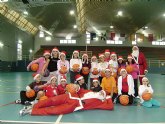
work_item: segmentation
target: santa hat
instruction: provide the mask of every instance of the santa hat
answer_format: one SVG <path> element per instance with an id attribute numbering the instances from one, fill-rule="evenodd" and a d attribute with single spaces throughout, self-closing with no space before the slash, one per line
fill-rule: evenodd
<path id="1" fill-rule="evenodd" d="M 50 84 L 53 79 L 56 79 L 57 81 L 57 77 L 56 76 L 52 76 L 48 81 L 47 83 Z"/>
<path id="2" fill-rule="evenodd" d="M 111 72 L 110 68 L 106 68 L 105 71 L 110 71 Z"/>
<path id="3" fill-rule="evenodd" d="M 132 50 L 135 48 L 139 50 L 138 46 L 134 46 L 133 45 Z"/>
<path id="4" fill-rule="evenodd" d="M 125 68 L 121 68 L 120 73 L 120 75 L 122 71 L 126 71 L 127 74 L 127 72 Z"/>
<path id="5" fill-rule="evenodd" d="M 93 82 L 97 82 L 95 81 L 99 82 L 98 78 L 94 78 L 93 81 Z"/>
<path id="6" fill-rule="evenodd" d="M 105 54 L 101 53 L 99 54 L 99 58 L 102 57 L 104 57 L 104 55 Z"/>
<path id="7" fill-rule="evenodd" d="M 97 60 L 97 58 L 94 54 L 91 58 L 91 62 L 93 62 L 93 59 L 96 58 Z"/>
<path id="8" fill-rule="evenodd" d="M 88 54 L 84 53 L 82 56 L 82 61 L 83 65 L 85 62 L 83 58 L 85 56 L 87 56 L 87 65 L 88 63 Z"/>
<path id="9" fill-rule="evenodd" d="M 121 60 L 119 59 L 123 60 L 123 57 L 122 56 L 118 56 L 118 60 Z"/>
<path id="10" fill-rule="evenodd" d="M 129 58 L 133 59 L 132 55 L 128 55 L 127 59 L 128 58 Z"/>
<path id="11" fill-rule="evenodd" d="M 59 53 L 59 49 L 56 47 L 55 46 L 52 50 L 51 55 L 52 58 L 53 56 L 53 52 L 56 51 Z"/>
<path id="12" fill-rule="evenodd" d="M 72 55 L 72 59 L 73 59 L 73 55 L 74 53 L 78 53 L 78 59 L 79 57 L 79 50 L 74 50 Z"/>
<path id="13" fill-rule="evenodd" d="M 78 73 L 75 77 L 75 80 L 78 81 L 84 78 L 83 77 L 83 76 L 79 74 Z"/>
<path id="14" fill-rule="evenodd" d="M 42 76 L 40 74 L 36 74 L 33 79 L 36 80 L 38 78 L 36 77 Z"/>
<path id="15" fill-rule="evenodd" d="M 109 49 L 105 49 L 105 53 L 109 53 L 110 55 L 110 50 Z"/>
<path id="16" fill-rule="evenodd" d="M 60 79 L 60 83 L 61 81 L 65 81 L 66 83 L 67 80 L 65 75 L 62 75 Z"/>
<path id="17" fill-rule="evenodd" d="M 49 50 L 45 50 L 43 54 L 43 56 L 50 55 L 50 51 Z"/>
<path id="18" fill-rule="evenodd" d="M 111 52 L 111 56 L 116 55 L 116 53 L 115 52 Z"/>
<path id="19" fill-rule="evenodd" d="M 62 55 L 64 55 L 66 58 L 66 51 L 61 51 L 59 57 Z"/>

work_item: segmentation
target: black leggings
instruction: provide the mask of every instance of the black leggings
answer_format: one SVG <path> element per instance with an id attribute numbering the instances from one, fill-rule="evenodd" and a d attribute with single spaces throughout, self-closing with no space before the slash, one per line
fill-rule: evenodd
<path id="1" fill-rule="evenodd" d="M 70 83 L 75 83 L 75 76 L 81 72 L 76 72 L 70 71 Z"/>
<path id="2" fill-rule="evenodd" d="M 134 95 L 135 97 L 138 96 L 138 79 L 134 79 L 134 86 L 135 94 Z"/>
<path id="3" fill-rule="evenodd" d="M 21 104 L 25 104 L 25 101 L 34 101 L 37 96 L 37 92 L 34 97 L 28 98 L 26 95 L 26 91 L 20 91 L 20 94 Z"/>

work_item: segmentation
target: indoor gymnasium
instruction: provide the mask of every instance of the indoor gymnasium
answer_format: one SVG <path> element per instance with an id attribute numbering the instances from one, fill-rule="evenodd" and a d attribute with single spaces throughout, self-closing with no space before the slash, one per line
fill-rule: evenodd
<path id="1" fill-rule="evenodd" d="M 165 124 L 165 29 L 165 0 L 0 0 L 0 124 L 112 124 L 116 123 L 120 124 L 124 123 L 131 124 L 147 124 L 151 123 L 156 124 Z"/>

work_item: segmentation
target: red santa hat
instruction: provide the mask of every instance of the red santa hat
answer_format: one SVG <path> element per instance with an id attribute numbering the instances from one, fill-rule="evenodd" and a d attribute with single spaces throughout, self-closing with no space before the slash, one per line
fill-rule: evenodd
<path id="1" fill-rule="evenodd" d="M 75 80 L 78 81 L 84 78 L 83 77 L 83 76 L 79 74 L 78 73 L 75 77 Z"/>
<path id="2" fill-rule="evenodd" d="M 127 59 L 128 58 L 129 58 L 133 59 L 132 55 L 128 55 Z"/>
<path id="3" fill-rule="evenodd" d="M 120 75 L 122 71 L 126 71 L 127 74 L 127 72 L 125 68 L 121 68 L 120 73 Z"/>
<path id="4" fill-rule="evenodd" d="M 50 55 L 50 51 L 49 50 L 45 50 L 43 54 L 43 56 Z"/>
<path id="5" fill-rule="evenodd" d="M 99 58 L 102 57 L 104 57 L 104 54 L 103 53 L 99 53 Z"/>
<path id="6" fill-rule="evenodd" d="M 53 79 L 56 79 L 57 81 L 57 77 L 53 75 L 52 75 L 50 79 L 48 80 L 47 84 L 50 84 Z"/>
<path id="7" fill-rule="evenodd" d="M 78 59 L 79 57 L 79 50 L 75 50 L 74 49 L 73 54 L 76 53 L 78 53 Z M 72 58 L 73 60 L 73 56 L 72 54 Z"/>
<path id="8" fill-rule="evenodd" d="M 66 51 L 61 51 L 59 57 L 62 55 L 64 55 L 66 58 Z"/>
<path id="9" fill-rule="evenodd" d="M 87 56 L 87 65 L 88 63 L 88 54 L 84 53 L 82 56 L 82 63 L 86 63 L 85 62 L 83 58 L 85 56 Z"/>
<path id="10" fill-rule="evenodd" d="M 60 79 L 60 83 L 61 81 L 65 81 L 66 83 L 67 80 L 65 75 L 62 75 Z"/>
<path id="11" fill-rule="evenodd" d="M 121 60 L 119 59 L 123 60 L 123 57 L 122 56 L 118 56 L 118 60 Z"/>
<path id="12" fill-rule="evenodd" d="M 93 81 L 94 82 L 99 82 L 98 78 L 94 78 Z"/>
<path id="13" fill-rule="evenodd" d="M 116 53 L 115 52 L 111 52 L 111 56 L 116 55 Z"/>
<path id="14" fill-rule="evenodd" d="M 103 53 L 109 53 L 110 55 L 110 50 L 109 49 L 105 49 L 105 52 Z"/>
<path id="15" fill-rule="evenodd" d="M 42 76 L 40 74 L 36 74 L 33 78 L 35 80 L 38 78 L 36 77 Z"/>

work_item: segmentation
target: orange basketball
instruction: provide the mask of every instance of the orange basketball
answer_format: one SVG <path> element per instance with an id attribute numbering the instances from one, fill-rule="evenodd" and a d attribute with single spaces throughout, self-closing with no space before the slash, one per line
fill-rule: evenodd
<path id="1" fill-rule="evenodd" d="M 30 98 L 35 96 L 35 91 L 31 89 L 30 91 L 26 91 L 26 95 L 29 99 Z"/>
<path id="2" fill-rule="evenodd" d="M 105 77 L 105 71 L 101 71 L 100 73 L 101 77 Z"/>
<path id="3" fill-rule="evenodd" d="M 150 100 L 152 98 L 152 94 L 150 93 L 143 93 L 142 95 L 142 99 L 146 101 Z"/>
<path id="4" fill-rule="evenodd" d="M 127 65 L 126 68 L 127 73 L 132 73 L 133 69 L 134 68 L 130 65 Z"/>
<path id="5" fill-rule="evenodd" d="M 67 67 L 65 66 L 61 66 L 60 73 L 62 74 L 66 74 L 67 72 Z"/>
<path id="6" fill-rule="evenodd" d="M 79 69 L 80 65 L 78 64 L 74 64 L 72 67 L 74 72 L 77 72 Z"/>
<path id="7" fill-rule="evenodd" d="M 66 86 L 66 91 L 72 94 L 75 94 L 76 92 L 75 84 L 71 84 L 71 83 Z"/>
<path id="8" fill-rule="evenodd" d="M 40 101 L 48 99 L 48 97 L 47 96 L 43 96 L 41 97 L 40 97 L 39 101 Z"/>
<path id="9" fill-rule="evenodd" d="M 125 106 L 128 105 L 129 101 L 129 99 L 128 95 L 121 95 L 119 98 L 120 103 Z"/>
<path id="10" fill-rule="evenodd" d="M 39 69 L 39 65 L 35 63 L 31 65 L 31 70 L 33 71 L 37 71 Z"/>
<path id="11" fill-rule="evenodd" d="M 97 75 L 99 72 L 97 68 L 93 68 L 93 72 L 92 73 L 93 75 Z"/>
<path id="12" fill-rule="evenodd" d="M 85 75 L 89 74 L 90 71 L 88 67 L 83 67 L 82 69 L 82 73 Z"/>

